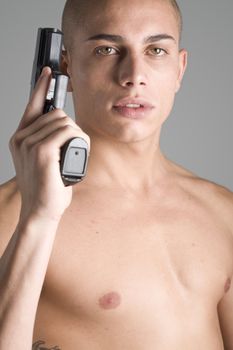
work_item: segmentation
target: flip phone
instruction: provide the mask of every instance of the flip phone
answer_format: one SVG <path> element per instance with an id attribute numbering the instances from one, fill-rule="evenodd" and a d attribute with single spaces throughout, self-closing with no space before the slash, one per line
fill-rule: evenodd
<path id="1" fill-rule="evenodd" d="M 50 67 L 52 71 L 52 76 L 49 88 L 47 94 L 44 106 L 43 114 L 47 113 L 57 108 L 63 109 L 65 105 L 68 81 L 68 77 L 60 72 L 60 68 L 62 49 L 62 42 L 63 34 L 60 30 L 53 28 L 39 28 L 38 30 L 36 43 L 35 56 L 33 64 L 31 82 L 31 94 L 43 68 L 46 66 Z M 63 182 L 65 186 L 72 185 L 82 180 L 86 174 L 89 149 L 87 142 L 82 138 L 73 138 L 64 144 L 61 149 L 60 164 L 60 171 Z"/>

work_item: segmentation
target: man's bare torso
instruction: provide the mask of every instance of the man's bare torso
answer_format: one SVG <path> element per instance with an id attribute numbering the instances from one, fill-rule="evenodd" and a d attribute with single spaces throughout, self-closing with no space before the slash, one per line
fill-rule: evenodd
<path id="1" fill-rule="evenodd" d="M 72 203 L 64 215 L 59 227 L 43 288 L 37 314 L 34 331 L 34 349 L 89 350 L 153 350 L 158 349 L 223 350 L 223 343 L 218 318 L 218 304 L 230 287 L 233 265 L 232 251 L 233 239 L 230 224 L 230 216 L 223 203 L 228 190 L 196 177 L 176 166 L 173 176 L 153 190 L 136 195 L 118 188 L 86 188 L 85 182 L 77 186 Z M 1 206 L 5 203 L 5 219 L 1 231 L 8 232 L 0 238 L 1 251 L 6 244 L 16 223 L 19 209 L 19 198 L 14 181 L 2 186 L 3 199 Z"/>

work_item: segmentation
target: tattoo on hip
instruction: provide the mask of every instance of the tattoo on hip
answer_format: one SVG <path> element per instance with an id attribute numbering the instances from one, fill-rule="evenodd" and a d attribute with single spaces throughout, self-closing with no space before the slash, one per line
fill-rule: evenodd
<path id="1" fill-rule="evenodd" d="M 49 348 L 50 347 L 46 347 L 46 343 L 43 341 L 40 340 L 36 342 L 32 345 L 32 350 L 63 350 L 58 346 L 57 345 Z"/>

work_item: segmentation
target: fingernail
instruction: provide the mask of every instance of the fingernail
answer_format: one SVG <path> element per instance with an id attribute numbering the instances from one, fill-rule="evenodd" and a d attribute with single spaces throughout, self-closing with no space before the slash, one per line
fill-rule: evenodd
<path id="1" fill-rule="evenodd" d="M 47 75 L 50 69 L 50 68 L 46 66 L 46 67 L 43 68 L 41 73 L 41 77 L 43 77 Z"/>

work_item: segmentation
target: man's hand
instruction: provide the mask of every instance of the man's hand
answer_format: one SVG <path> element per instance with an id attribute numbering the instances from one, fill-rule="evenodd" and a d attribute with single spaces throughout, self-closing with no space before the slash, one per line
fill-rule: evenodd
<path id="1" fill-rule="evenodd" d="M 72 119 L 65 115 L 64 111 L 56 109 L 42 116 L 45 99 L 50 81 L 51 76 L 51 72 L 50 68 L 46 67 L 39 78 L 18 128 L 12 137 L 9 144 L 13 159 L 16 171 L 17 182 L 22 196 L 22 203 L 21 218 L 22 220 L 32 215 L 59 221 L 66 208 L 69 206 L 72 196 L 72 186 L 65 187 L 60 174 L 60 168 L 59 164 L 60 158 L 60 149 L 64 144 L 68 140 L 75 137 L 81 137 L 91 144 L 88 135 L 84 134 Z"/>

